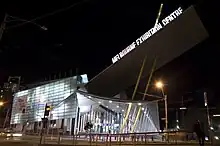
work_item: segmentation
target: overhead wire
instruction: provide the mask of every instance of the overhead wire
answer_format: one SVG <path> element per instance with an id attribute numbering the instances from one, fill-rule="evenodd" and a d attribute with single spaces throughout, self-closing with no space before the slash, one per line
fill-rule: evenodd
<path id="1" fill-rule="evenodd" d="M 42 29 L 46 30 L 48 29 L 44 26 L 42 26 L 38 24 L 33 21 L 26 20 L 21 18 L 9 15 L 8 16 L 8 17 L 13 19 L 15 20 L 5 21 L 8 23 L 13 22 L 20 21 L 33 24 L 41 28 Z M 8 29 L 8 28 L 9 27 L 5 28 Z"/>
<path id="2" fill-rule="evenodd" d="M 28 23 L 33 22 L 37 20 L 42 19 L 46 17 L 48 17 L 56 14 L 59 13 L 66 11 L 74 7 L 87 1 L 89 0 L 83 0 L 79 2 L 77 2 L 67 7 L 63 8 L 60 9 L 49 13 L 47 13 L 38 17 L 32 19 L 26 22 L 23 22 L 19 24 L 12 26 L 8 27 L 8 29 L 10 29 L 24 25 Z"/>

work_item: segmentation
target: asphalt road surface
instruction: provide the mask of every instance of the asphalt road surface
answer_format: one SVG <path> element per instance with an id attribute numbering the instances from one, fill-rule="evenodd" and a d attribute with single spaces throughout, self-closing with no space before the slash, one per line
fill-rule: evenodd
<path id="1" fill-rule="evenodd" d="M 136 144 L 133 144 L 131 141 L 121 142 L 121 145 L 120 143 L 116 141 L 112 141 L 110 145 L 110 142 L 108 142 L 108 144 L 104 141 L 89 142 L 89 140 L 81 140 L 73 141 L 73 138 L 70 137 L 62 138 L 59 142 L 58 137 L 47 137 L 41 141 L 43 142 L 41 143 L 51 145 L 51 146 L 60 144 L 60 146 L 69 145 L 89 146 L 91 145 L 94 146 L 107 146 L 105 145 L 112 146 L 119 146 L 119 145 L 123 146 L 144 145 L 146 144 L 143 142 L 136 142 Z M 0 138 L 0 144 L 6 146 L 35 146 L 39 145 L 40 141 L 40 137 L 38 136 L 21 136 L 23 137 L 4 138 Z M 196 142 L 187 143 L 185 142 L 172 142 L 168 144 L 160 142 L 147 142 L 146 145 L 149 146 L 155 146 L 155 145 L 159 146 L 163 146 L 170 145 L 170 144 L 178 146 L 178 145 L 183 146 L 195 146 L 199 144 Z M 214 145 L 219 146 L 220 144 L 220 143 L 217 143 Z M 210 144 L 205 144 L 208 145 Z"/>

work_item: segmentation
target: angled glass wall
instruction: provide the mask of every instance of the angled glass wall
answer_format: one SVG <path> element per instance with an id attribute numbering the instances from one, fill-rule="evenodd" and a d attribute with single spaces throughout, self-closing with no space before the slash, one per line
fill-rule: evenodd
<path id="1" fill-rule="evenodd" d="M 77 91 L 77 95 L 78 103 L 80 110 L 80 117 L 81 123 L 91 122 L 94 126 L 93 128 L 93 132 L 98 133 L 110 133 L 114 134 L 119 133 L 128 133 L 132 132 L 132 129 L 134 125 L 135 120 L 137 119 L 136 125 L 133 132 L 159 132 L 160 128 L 159 123 L 159 119 L 158 102 L 152 101 L 154 102 L 142 102 L 144 101 L 138 102 L 134 102 L 126 100 L 125 101 L 117 99 L 109 99 L 96 96 L 90 95 L 85 92 Z M 129 103 L 132 103 L 132 107 L 129 116 L 128 120 L 125 124 L 124 128 L 121 127 L 128 107 Z M 79 127 L 79 132 L 86 132 L 83 128 L 84 125 L 81 125 L 81 127 Z M 141 116 L 137 117 L 138 110 L 140 107 L 141 109 L 140 115 Z"/>

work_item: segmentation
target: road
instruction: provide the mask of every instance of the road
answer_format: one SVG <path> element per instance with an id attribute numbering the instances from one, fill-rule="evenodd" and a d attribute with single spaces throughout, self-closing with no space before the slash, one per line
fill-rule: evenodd
<path id="1" fill-rule="evenodd" d="M 131 145 L 129 146 L 140 145 L 155 146 L 155 145 L 159 146 L 174 145 L 179 146 L 177 145 L 186 146 L 193 146 L 198 145 L 198 143 L 194 141 L 195 142 L 190 141 L 192 142 L 171 142 L 168 144 L 164 142 L 156 142 L 146 141 L 148 142 L 141 141 L 133 143 L 132 141 L 120 141 L 122 142 L 116 141 L 107 142 L 103 141 L 96 141 L 90 142 L 88 138 L 88 140 L 84 140 L 80 139 L 74 141 L 73 139 L 68 138 L 64 138 L 60 140 L 60 144 L 61 146 L 70 145 L 89 146 L 91 145 L 94 146 L 126 146 Z M 40 137 L 38 136 L 21 136 L 23 137 L 9 138 L 2 138 L 1 137 L 0 142 L 2 145 L 13 146 L 36 146 L 38 145 L 40 141 Z M 59 143 L 58 138 L 56 137 L 46 137 L 42 142 L 42 143 L 49 144 L 52 146 L 54 145 L 58 145 Z M 216 144 L 217 145 L 215 146 L 220 145 L 220 143 Z M 210 144 L 205 144 L 208 145 Z"/>

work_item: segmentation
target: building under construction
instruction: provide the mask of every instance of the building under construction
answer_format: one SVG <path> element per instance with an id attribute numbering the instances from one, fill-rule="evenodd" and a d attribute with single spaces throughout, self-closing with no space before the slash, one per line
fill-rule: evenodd
<path id="1" fill-rule="evenodd" d="M 12 112 L 11 123 L 12 127 L 19 131 L 24 130 L 35 133 L 39 132 L 42 127 L 42 120 L 44 112 L 44 108 L 46 103 L 52 107 L 48 120 L 48 131 L 58 131 L 55 129 L 62 129 L 64 133 L 71 134 L 78 133 L 86 131 L 85 126 L 87 122 L 93 123 L 92 131 L 96 133 L 120 133 L 143 132 L 158 132 L 160 129 L 159 123 L 158 100 L 149 101 L 148 90 L 153 72 L 179 56 L 207 38 L 208 35 L 194 8 L 195 7 L 191 7 L 184 11 L 180 8 L 173 12 L 176 14 L 175 18 L 171 15 L 164 19 L 161 23 L 166 24 L 156 29 L 152 28 L 150 32 L 145 34 L 126 49 L 115 56 L 113 64 L 88 82 L 87 75 L 76 76 L 54 81 L 46 84 L 16 93 L 14 97 Z M 140 90 L 143 94 L 139 94 Z M 163 101 L 163 98 L 158 99 Z"/>

